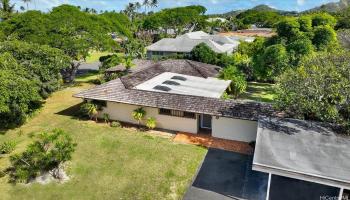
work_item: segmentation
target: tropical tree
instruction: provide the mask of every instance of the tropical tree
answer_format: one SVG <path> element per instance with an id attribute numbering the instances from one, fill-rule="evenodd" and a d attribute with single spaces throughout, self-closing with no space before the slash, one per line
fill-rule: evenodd
<path id="1" fill-rule="evenodd" d="M 10 1 L 11 0 L 1 0 L 0 3 L 0 19 L 6 20 L 10 18 L 14 12 L 15 10 L 15 4 L 11 4 Z"/>
<path id="2" fill-rule="evenodd" d="M 146 115 L 146 110 L 145 112 L 144 108 L 141 107 L 136 109 L 132 112 L 132 116 L 138 123 L 139 128 L 140 126 L 142 121 Z"/>
<path id="3" fill-rule="evenodd" d="M 277 108 L 283 110 L 291 116 L 303 119 L 316 120 L 345 125 L 350 131 L 350 72 L 350 57 L 349 53 L 330 53 L 318 55 L 308 60 L 300 67 L 297 70 L 293 69 L 288 70 L 279 78 L 276 102 Z"/>
<path id="4" fill-rule="evenodd" d="M 204 43 L 202 43 L 193 48 L 193 49 L 190 54 L 191 55 L 191 59 L 197 61 L 210 64 L 216 64 L 216 61 L 217 55 L 209 46 Z"/>
<path id="5" fill-rule="evenodd" d="M 32 1 L 30 0 L 22 0 L 22 2 L 26 4 L 27 10 L 29 10 L 29 5 L 28 4 Z"/>
<path id="6" fill-rule="evenodd" d="M 35 178 L 42 172 L 49 172 L 53 177 L 58 179 L 62 178 L 60 175 L 63 168 L 63 164 L 68 161 L 72 159 L 72 153 L 74 152 L 77 145 L 69 134 L 60 129 L 56 129 L 50 132 L 45 132 L 41 133 L 36 141 L 29 145 L 23 153 L 14 155 L 10 157 L 10 160 L 12 167 L 10 171 L 10 177 L 13 182 L 27 182 L 31 179 Z"/>
<path id="7" fill-rule="evenodd" d="M 151 8 L 155 8 L 158 7 L 158 2 L 159 4 L 158 0 L 150 0 L 150 3 L 149 4 Z"/>
<path id="8" fill-rule="evenodd" d="M 135 66 L 135 64 L 133 62 L 133 58 L 130 56 L 126 56 L 124 59 L 123 63 L 126 69 L 126 71 L 127 71 L 131 70 L 129 69 Z"/>
<path id="9" fill-rule="evenodd" d="M 42 98 L 39 94 L 40 89 L 38 85 L 37 81 L 31 78 L 26 78 L 27 73 L 25 67 L 19 64 L 16 60 L 11 54 L 7 53 L 0 53 L 0 120 L 0 127 L 7 128 L 15 127 L 15 126 L 23 124 L 27 118 L 32 112 L 40 107 Z"/>
<path id="10" fill-rule="evenodd" d="M 337 35 L 333 28 L 330 28 L 332 27 L 325 25 L 327 26 L 319 26 L 315 28 L 314 33 L 313 43 L 316 47 L 317 49 L 321 51 L 326 50 L 335 50 L 338 44 L 337 37 Z"/>
<path id="11" fill-rule="evenodd" d="M 80 113 L 83 115 L 88 116 L 91 120 L 94 119 L 96 120 L 94 121 L 97 121 L 98 113 L 98 106 L 92 103 L 88 102 L 89 103 L 84 103 L 80 108 Z"/>
<path id="12" fill-rule="evenodd" d="M 231 83 L 229 89 L 229 94 L 236 98 L 246 90 L 247 86 L 247 82 L 246 82 L 244 74 L 240 71 L 238 69 L 236 66 L 231 65 L 221 70 L 218 77 L 221 79 L 226 80 L 231 80 Z"/>

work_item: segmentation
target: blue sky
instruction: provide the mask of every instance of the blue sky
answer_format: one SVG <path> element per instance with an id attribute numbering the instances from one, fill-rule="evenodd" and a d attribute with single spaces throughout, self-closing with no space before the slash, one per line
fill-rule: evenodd
<path id="1" fill-rule="evenodd" d="M 222 13 L 233 10 L 244 9 L 250 8 L 260 4 L 265 4 L 278 9 L 285 10 L 292 10 L 301 11 L 315 7 L 325 3 L 331 2 L 335 2 L 338 0 L 159 0 L 159 6 L 156 10 L 164 8 L 181 6 L 192 5 L 202 5 L 208 8 L 208 13 Z M 78 6 L 85 7 L 94 8 L 99 11 L 102 10 L 116 10 L 118 11 L 125 8 L 126 3 L 138 1 L 136 0 L 32 0 L 29 6 L 32 9 L 36 8 L 43 11 L 47 11 L 53 7 L 66 3 L 67 4 L 80 5 Z M 20 6 L 24 5 L 21 0 L 12 0 L 12 2 L 16 3 L 17 9 Z"/>

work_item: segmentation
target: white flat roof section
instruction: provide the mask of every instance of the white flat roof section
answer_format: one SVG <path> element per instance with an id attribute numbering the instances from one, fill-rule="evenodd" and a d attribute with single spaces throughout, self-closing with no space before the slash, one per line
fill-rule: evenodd
<path id="1" fill-rule="evenodd" d="M 225 91 L 228 87 L 230 85 L 231 81 L 220 80 L 216 78 L 205 78 L 197 77 L 168 72 L 165 72 L 141 84 L 136 86 L 135 89 L 148 91 L 169 93 L 187 95 L 207 97 L 216 98 L 220 98 Z"/>
<path id="2" fill-rule="evenodd" d="M 329 185 L 350 188 L 350 137 L 336 134 L 329 128 L 317 122 L 309 122 L 300 120 L 288 119 L 265 118 L 259 120 L 258 130 L 254 156 L 253 165 L 254 170 L 265 172 L 288 177 L 303 180 Z"/>

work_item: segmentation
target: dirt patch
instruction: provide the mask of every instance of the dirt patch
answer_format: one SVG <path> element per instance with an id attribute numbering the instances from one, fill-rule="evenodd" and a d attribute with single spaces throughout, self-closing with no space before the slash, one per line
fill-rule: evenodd
<path id="1" fill-rule="evenodd" d="M 248 155 L 252 155 L 253 153 L 253 149 L 248 143 L 236 141 L 228 140 L 217 138 L 212 137 L 207 135 L 198 134 L 182 133 L 177 133 L 173 140 L 176 142 L 198 145 L 203 146 L 210 148 L 215 148 L 244 154 Z"/>

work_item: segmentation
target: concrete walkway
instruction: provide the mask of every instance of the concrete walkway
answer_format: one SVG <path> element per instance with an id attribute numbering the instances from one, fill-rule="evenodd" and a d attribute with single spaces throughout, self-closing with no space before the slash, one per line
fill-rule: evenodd
<path id="1" fill-rule="evenodd" d="M 177 133 L 173 140 L 176 142 L 204 146 L 208 148 L 213 148 L 225 150 L 243 154 L 248 155 L 252 155 L 253 151 L 253 149 L 248 143 L 236 141 L 228 140 L 217 138 L 215 138 L 209 135 L 199 134 L 181 133 Z"/>

